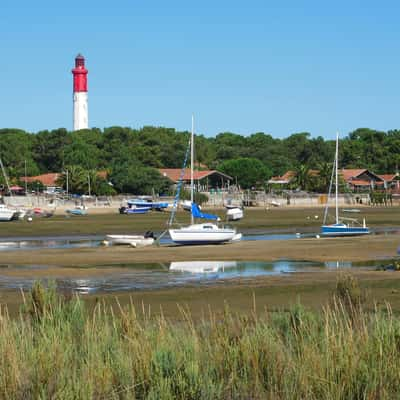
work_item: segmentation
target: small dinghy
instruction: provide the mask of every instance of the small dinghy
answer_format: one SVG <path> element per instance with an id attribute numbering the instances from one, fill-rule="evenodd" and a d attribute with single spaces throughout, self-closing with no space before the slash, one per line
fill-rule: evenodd
<path id="1" fill-rule="evenodd" d="M 70 215 L 82 216 L 87 214 L 87 210 L 85 206 L 78 206 L 73 209 L 67 209 L 65 212 Z"/>
<path id="2" fill-rule="evenodd" d="M 243 209 L 239 207 L 231 207 L 233 208 L 228 208 L 226 214 L 228 222 L 229 221 L 236 221 L 242 219 L 244 214 L 243 213 Z"/>
<path id="3" fill-rule="evenodd" d="M 143 235 L 106 235 L 105 240 L 103 243 L 107 245 L 129 245 L 133 247 L 142 247 L 147 246 L 153 244 L 155 239 L 153 232 L 148 231 Z"/>

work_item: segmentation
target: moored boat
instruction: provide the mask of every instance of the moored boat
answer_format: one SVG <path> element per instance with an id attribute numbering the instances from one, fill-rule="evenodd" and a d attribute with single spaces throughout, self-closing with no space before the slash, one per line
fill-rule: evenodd
<path id="1" fill-rule="evenodd" d="M 146 208 L 148 209 L 160 211 L 165 209 L 169 207 L 167 202 L 162 202 L 152 201 L 148 199 L 142 198 L 144 199 L 141 198 L 137 199 L 131 199 L 127 201 L 128 206 L 131 207 L 133 206 L 137 208 Z"/>
<path id="2" fill-rule="evenodd" d="M 243 209 L 239 207 L 233 207 L 228 209 L 226 213 L 227 219 L 230 221 L 236 221 L 242 219 L 244 214 L 243 211 Z"/>
<path id="3" fill-rule="evenodd" d="M 141 247 L 151 245 L 154 243 L 154 236 L 152 232 L 148 232 L 144 235 L 106 235 L 105 239 L 105 243 L 111 245 L 129 245 L 133 247 Z"/>
<path id="4" fill-rule="evenodd" d="M 71 215 L 80 216 L 87 215 L 87 210 L 86 208 L 82 206 L 79 206 L 73 209 L 68 209 L 67 208 L 66 213 Z"/>
<path id="5" fill-rule="evenodd" d="M 0 204 L 0 221 L 10 221 L 17 218 L 18 213 L 19 212 L 15 209 L 10 208 L 3 204 Z"/>
<path id="6" fill-rule="evenodd" d="M 369 228 L 365 224 L 364 220 L 364 224 L 359 226 L 351 226 L 348 222 L 347 224 L 342 222 L 322 226 L 321 230 L 321 234 L 326 237 L 349 236 L 356 236 L 365 235 L 370 233 Z M 352 221 L 355 222 L 357 221 Z"/>
<path id="7" fill-rule="evenodd" d="M 237 234 L 236 229 L 217 225 L 216 223 L 209 223 L 195 224 L 194 219 L 196 218 L 220 221 L 219 217 L 215 215 L 203 213 L 195 202 L 194 199 L 194 181 L 193 177 L 194 165 L 194 121 L 192 116 L 192 128 L 190 140 L 191 178 L 190 192 L 191 216 L 191 223 L 190 225 L 178 228 L 171 228 L 168 230 L 171 238 L 174 243 L 182 245 L 221 244 L 240 240 L 241 236 Z M 176 208 L 179 197 L 179 190 L 178 188 L 174 206 Z M 174 211 L 170 220 L 170 225 L 172 224 Z M 182 171 L 184 170 L 186 162 L 186 156 L 184 164 Z M 180 183 L 182 180 L 182 173 L 181 175 Z"/>
<path id="8" fill-rule="evenodd" d="M 337 133 L 336 138 L 336 147 L 334 164 L 333 166 L 331 183 L 329 188 L 328 199 L 326 205 L 323 224 L 321 227 L 321 235 L 325 237 L 357 236 L 369 234 L 370 233 L 369 229 L 366 225 L 365 219 L 364 218 L 362 226 L 357 219 L 344 217 L 339 217 L 338 200 L 338 153 L 339 137 Z M 326 224 L 328 213 L 329 197 L 331 193 L 332 182 L 333 176 L 335 180 L 335 223 L 331 224 Z"/>
<path id="9" fill-rule="evenodd" d="M 231 228 L 222 228 L 215 224 L 211 223 L 206 223 L 202 224 L 195 224 L 175 229 L 170 229 L 169 232 L 172 241 L 177 244 L 215 244 L 226 243 L 232 241 L 237 233 L 235 229 Z"/>

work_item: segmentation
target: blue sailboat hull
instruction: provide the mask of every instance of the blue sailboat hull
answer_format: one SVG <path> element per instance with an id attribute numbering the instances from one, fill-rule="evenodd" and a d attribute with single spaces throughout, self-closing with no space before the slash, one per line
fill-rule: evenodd
<path id="1" fill-rule="evenodd" d="M 333 224 L 331 225 L 323 225 L 321 228 L 321 235 L 327 237 L 352 236 L 357 236 L 369 234 L 370 232 L 368 227 L 350 227 L 345 224 Z"/>

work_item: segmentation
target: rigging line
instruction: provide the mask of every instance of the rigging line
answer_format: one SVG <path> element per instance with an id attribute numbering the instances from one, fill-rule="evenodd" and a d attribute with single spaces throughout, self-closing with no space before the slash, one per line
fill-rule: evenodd
<path id="1" fill-rule="evenodd" d="M 0 159 L 0 166 L 6 183 L 8 191 L 9 191 L 10 198 L 14 198 L 13 197 L 11 190 L 10 185 L 6 171 L 1 158 Z"/>
<path id="2" fill-rule="evenodd" d="M 185 172 L 185 170 L 190 149 L 191 145 L 191 137 L 189 137 L 188 147 L 187 147 L 185 156 L 180 176 L 178 183 L 174 201 L 173 208 L 170 218 L 168 222 L 168 226 L 171 226 L 174 220 L 177 208 L 177 205 L 180 197 L 180 193 L 182 185 Z"/>
<path id="3" fill-rule="evenodd" d="M 324 226 L 326 223 L 327 216 L 328 212 L 329 204 L 330 195 L 331 197 L 333 179 L 335 171 L 336 163 L 336 157 L 335 159 L 332 168 L 331 176 L 327 199 L 326 205 L 324 213 L 324 217 L 323 222 Z"/>

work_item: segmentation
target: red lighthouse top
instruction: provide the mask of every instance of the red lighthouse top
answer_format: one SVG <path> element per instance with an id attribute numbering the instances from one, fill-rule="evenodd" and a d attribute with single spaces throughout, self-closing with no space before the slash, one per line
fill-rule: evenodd
<path id="1" fill-rule="evenodd" d="M 75 67 L 72 71 L 73 77 L 73 92 L 87 92 L 87 77 L 88 71 L 85 67 L 85 61 L 84 57 L 80 54 L 78 54 L 75 59 Z"/>

